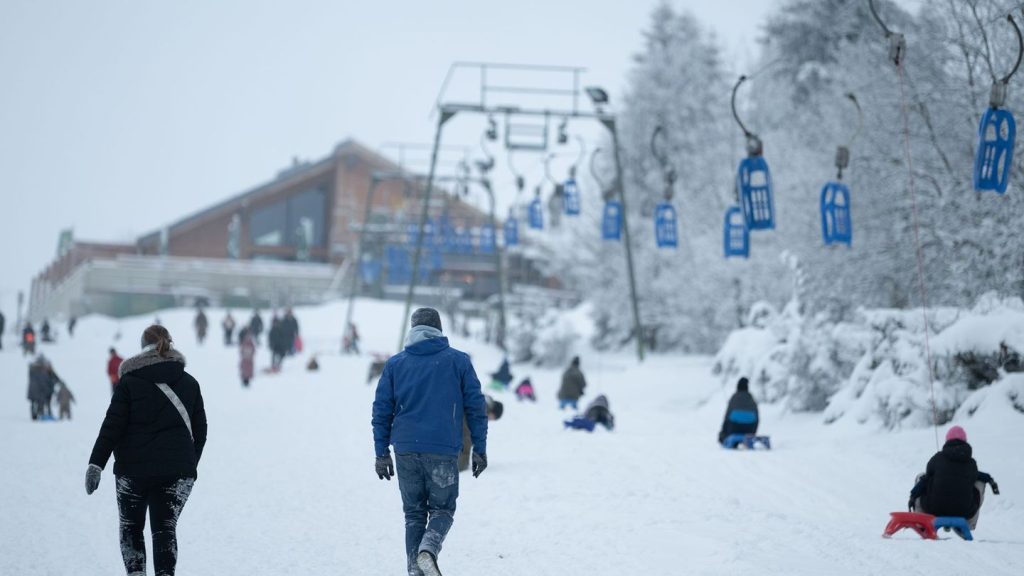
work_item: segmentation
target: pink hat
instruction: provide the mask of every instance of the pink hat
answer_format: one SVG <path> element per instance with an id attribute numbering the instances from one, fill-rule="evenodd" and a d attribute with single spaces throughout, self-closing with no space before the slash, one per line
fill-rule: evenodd
<path id="1" fill-rule="evenodd" d="M 948 431 L 946 435 L 946 442 L 956 439 L 966 442 L 967 438 L 965 430 L 959 426 L 952 426 Z"/>

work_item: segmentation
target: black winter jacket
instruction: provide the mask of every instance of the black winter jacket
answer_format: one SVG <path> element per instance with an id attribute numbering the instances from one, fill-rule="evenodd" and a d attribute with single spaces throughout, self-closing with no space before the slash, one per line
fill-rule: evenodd
<path id="1" fill-rule="evenodd" d="M 912 497 L 921 496 L 923 511 L 936 516 L 952 516 L 969 518 L 974 515 L 980 505 L 980 495 L 974 487 L 981 477 L 988 478 L 988 475 L 979 473 L 977 465 L 972 456 L 972 446 L 961 440 L 955 439 L 946 442 L 941 451 L 935 454 L 927 464 L 925 476 L 912 492 Z"/>
<path id="2" fill-rule="evenodd" d="M 104 469 L 111 454 L 115 457 L 114 474 L 119 476 L 146 477 L 166 476 L 195 478 L 207 435 L 207 423 L 203 400 L 198 382 L 185 371 L 185 358 L 175 350 L 171 350 L 167 357 L 160 357 L 154 349 L 128 359 L 120 366 L 120 381 L 116 387 L 89 461 Z M 180 399 L 191 419 L 193 440 L 179 412 L 164 393 L 155 384 L 165 382 Z"/>
<path id="3" fill-rule="evenodd" d="M 737 391 L 731 397 L 725 414 L 723 423 L 719 435 L 719 443 L 723 442 L 725 438 L 733 434 L 756 434 L 759 422 L 759 413 L 757 404 L 750 393 L 746 391 Z M 744 412 L 753 412 L 755 420 L 751 423 L 742 423 L 734 421 L 731 417 L 735 411 Z"/>

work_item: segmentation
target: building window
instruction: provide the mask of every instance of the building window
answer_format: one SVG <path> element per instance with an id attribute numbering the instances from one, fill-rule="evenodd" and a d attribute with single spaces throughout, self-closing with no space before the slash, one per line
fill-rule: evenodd
<path id="1" fill-rule="evenodd" d="M 287 223 L 287 205 L 283 202 L 279 202 L 253 210 L 249 216 L 249 223 L 250 241 L 257 246 L 283 246 L 286 238 L 285 232 Z"/>
<path id="2" fill-rule="evenodd" d="M 308 243 L 308 247 L 322 247 L 326 245 L 326 190 L 322 187 L 307 190 L 288 198 L 288 216 L 289 244 L 298 248 L 302 248 L 302 243 Z"/>
<path id="3" fill-rule="evenodd" d="M 255 209 L 249 214 L 249 234 L 251 243 L 256 246 L 296 248 L 308 257 L 308 249 L 326 246 L 327 196 L 325 186 L 305 190 L 275 203 Z"/>

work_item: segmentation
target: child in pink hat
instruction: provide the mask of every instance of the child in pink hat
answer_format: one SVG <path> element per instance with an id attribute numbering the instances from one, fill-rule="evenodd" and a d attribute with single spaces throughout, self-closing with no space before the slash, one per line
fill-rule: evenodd
<path id="1" fill-rule="evenodd" d="M 910 511 L 918 511 L 937 516 L 949 516 L 966 518 L 971 529 L 975 529 L 983 502 L 986 484 L 990 485 L 994 494 L 999 494 L 998 486 L 992 476 L 978 470 L 977 464 L 972 455 L 972 447 L 967 442 L 966 431 L 960 426 L 952 426 L 947 432 L 945 446 L 928 461 L 925 473 L 918 476 L 917 481 L 911 492 L 909 506 Z"/>

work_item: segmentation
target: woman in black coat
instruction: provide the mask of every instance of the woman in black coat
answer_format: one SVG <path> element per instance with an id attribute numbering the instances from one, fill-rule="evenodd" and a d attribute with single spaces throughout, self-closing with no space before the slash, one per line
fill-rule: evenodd
<path id="1" fill-rule="evenodd" d="M 177 557 L 176 522 L 197 478 L 197 467 L 206 441 L 207 423 L 200 387 L 195 379 L 185 371 L 185 358 L 171 346 L 171 338 L 165 327 L 154 325 L 146 329 L 142 337 L 143 352 L 124 361 L 119 368 L 120 381 L 116 387 L 90 458 L 86 478 L 86 493 L 92 494 L 98 487 L 102 470 L 113 452 L 117 501 L 120 514 L 120 544 L 128 575 L 145 573 L 146 553 L 143 531 L 148 509 L 151 522 L 155 573 L 161 576 L 173 576 Z"/>

